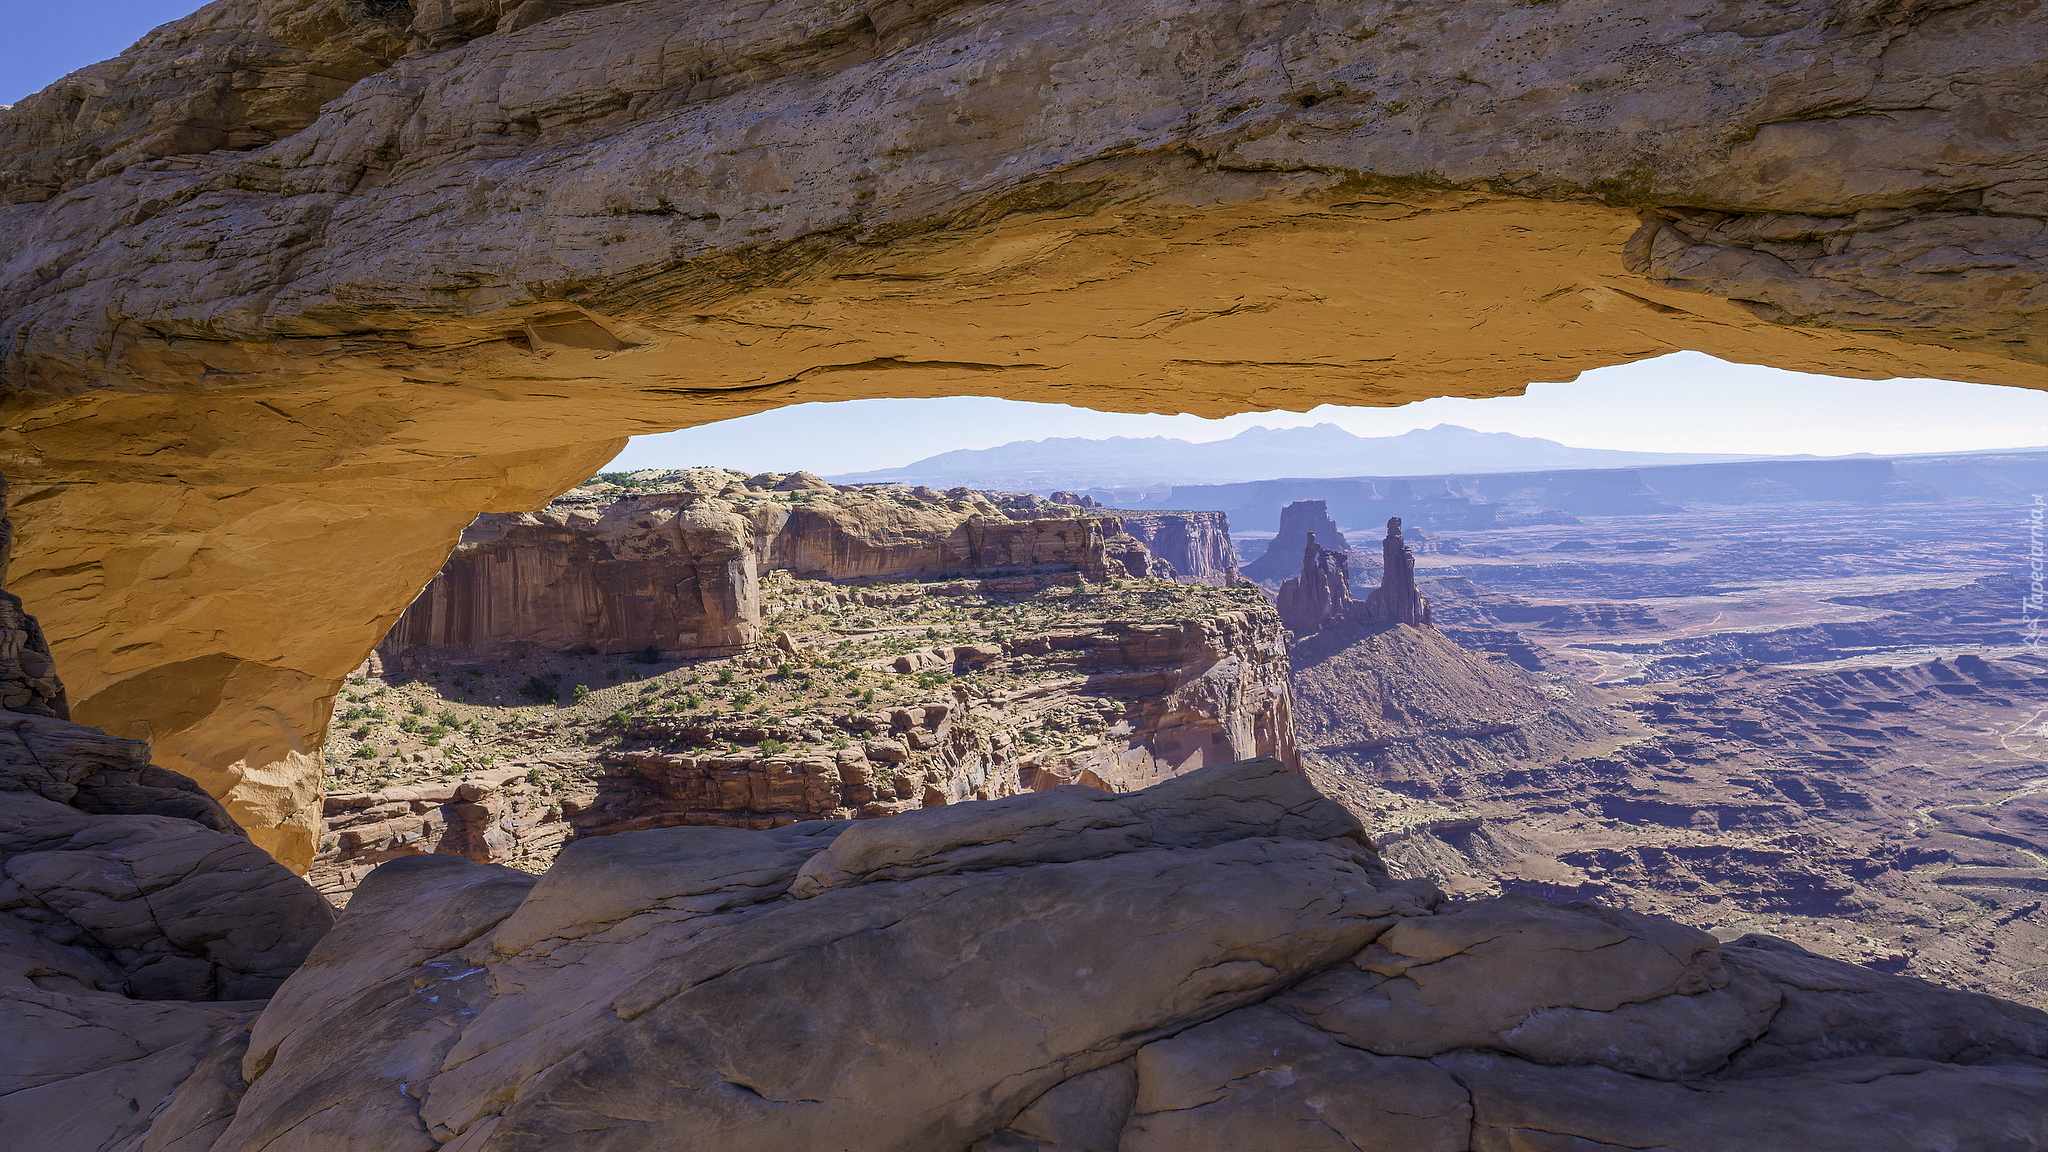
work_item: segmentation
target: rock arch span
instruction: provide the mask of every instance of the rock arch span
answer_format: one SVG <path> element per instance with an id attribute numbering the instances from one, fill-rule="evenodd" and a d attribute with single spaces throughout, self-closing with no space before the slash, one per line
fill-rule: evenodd
<path id="1" fill-rule="evenodd" d="M 744 6 L 725 0 L 221 0 L 0 114 L 0 468 L 13 478 L 19 541 L 8 581 L 43 619 L 83 720 L 154 740 L 159 760 L 204 782 L 281 859 L 303 864 L 317 815 L 317 751 L 333 686 L 370 649 L 477 511 L 532 507 L 604 462 L 624 438 L 815 399 L 970 394 L 1192 413 L 1510 393 L 1534 381 L 1683 348 L 1806 371 L 2047 386 L 2048 27 L 2035 0 L 1778 0 L 1635 12 L 1588 0 L 1542 4 L 779 0 Z"/>

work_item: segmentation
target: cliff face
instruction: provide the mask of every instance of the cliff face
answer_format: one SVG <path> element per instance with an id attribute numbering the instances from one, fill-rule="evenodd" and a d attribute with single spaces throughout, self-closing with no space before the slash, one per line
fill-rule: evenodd
<path id="1" fill-rule="evenodd" d="M 766 828 L 809 819 L 866 818 L 1077 783 L 1123 792 L 1221 761 L 1265 754 L 1295 764 L 1285 631 L 1257 591 L 1146 582 L 1083 585 L 1073 573 L 846 588 L 770 574 L 763 610 L 776 639 L 730 657 L 649 664 L 584 653 L 433 669 L 396 688 L 373 678 L 351 680 L 329 769 L 335 780 L 311 877 L 322 891 L 341 900 L 372 866 L 404 854 L 437 853 L 543 869 L 568 836 L 688 823 Z M 544 678 L 550 698 L 525 705 L 521 694 Z"/>
<path id="2" fill-rule="evenodd" d="M 1305 552 L 1312 536 L 1326 550 L 1349 553 L 1349 544 L 1328 513 L 1327 504 L 1324 500 L 1296 500 L 1282 509 L 1277 533 L 1269 543 L 1265 552 L 1243 568 L 1244 577 L 1275 591 L 1281 583 L 1300 572 Z"/>
<path id="3" fill-rule="evenodd" d="M 1238 557 L 1230 536 L 1228 516 L 1220 512 L 1142 512 L 1120 511 L 1116 513 L 1125 531 L 1143 543 L 1154 557 L 1171 565 L 1174 580 L 1224 587 L 1239 579 Z"/>
<path id="4" fill-rule="evenodd" d="M 397 666 L 418 649 L 484 654 L 519 644 L 566 649 L 586 644 L 613 651 L 650 646 L 669 651 L 717 651 L 752 642 L 759 637 L 758 572 L 754 524 L 725 505 L 690 493 L 628 498 L 597 513 L 569 509 L 484 516 L 466 532 L 443 570 L 399 620 L 378 650 L 387 664 Z"/>
<path id="5" fill-rule="evenodd" d="M 1361 602 L 1351 598 L 1348 554 L 1322 548 L 1313 532 L 1307 534 L 1300 573 L 1281 584 L 1276 600 L 1284 623 L 1299 634 L 1326 629 L 1376 628 L 1392 624 L 1430 625 L 1431 612 L 1428 600 L 1416 590 L 1413 555 L 1403 539 L 1400 518 L 1389 519 L 1383 544 L 1382 583 Z"/>
<path id="6" fill-rule="evenodd" d="M 648 648 L 674 656 L 731 652 L 761 639 L 760 576 L 768 570 L 827 580 L 923 577 L 990 571 L 1078 573 L 1093 579 L 1146 575 L 1152 561 L 1142 545 L 1122 533 L 1115 516 L 1075 515 L 1020 519 L 981 493 L 886 488 L 837 490 L 829 484 L 697 469 L 661 492 L 588 491 L 571 494 L 540 513 L 486 515 L 467 529 L 445 568 L 407 610 L 377 650 L 386 667 L 398 668 L 429 654 L 483 658 L 525 649 L 637 652 Z"/>

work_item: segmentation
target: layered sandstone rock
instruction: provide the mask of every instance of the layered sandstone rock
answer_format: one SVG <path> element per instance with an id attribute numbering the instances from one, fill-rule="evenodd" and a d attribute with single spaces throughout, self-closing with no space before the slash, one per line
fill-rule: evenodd
<path id="1" fill-rule="evenodd" d="M 568 837 L 687 823 L 766 829 L 808 819 L 867 818 L 1078 783 L 1124 792 L 1208 765 L 1265 754 L 1295 764 L 1286 635 L 1263 596 L 1247 586 L 1219 589 L 1146 581 L 1083 585 L 1074 573 L 847 588 L 797 581 L 776 573 L 764 599 L 775 640 L 727 658 L 648 664 L 590 654 L 555 660 L 417 667 L 409 678 L 351 678 L 333 754 L 321 847 L 309 875 L 320 891 L 339 901 L 376 865 L 404 854 L 439 853 L 542 871 Z M 516 694 L 543 678 L 555 687 L 545 702 Z"/>
<path id="2" fill-rule="evenodd" d="M 1312 531 L 1307 536 L 1300 571 L 1281 585 L 1275 599 L 1281 619 L 1293 632 L 1305 634 L 1347 622 L 1357 606 L 1350 593 L 1349 557 L 1347 553 L 1323 548 Z"/>
<path id="3" fill-rule="evenodd" d="M 189 779 L 150 764 L 147 747 L 62 718 L 62 689 L 37 643 L 34 622 L 0 591 L 13 643 L 0 647 L 0 683 L 13 691 L 0 699 L 0 1017 L 8 1022 L 6 1054 L 0 1057 L 0 1130 L 8 1147 L 69 1150 L 135 1146 L 159 1118 L 167 1139 L 187 1137 L 220 1117 L 178 1110 L 175 1102 L 189 1085 L 199 1094 L 220 1081 L 257 1010 L 307 955 L 332 922 L 332 910 L 306 885 L 248 839 L 219 804 Z"/>
<path id="4" fill-rule="evenodd" d="M 1169 623 L 1106 622 L 1099 630 L 1080 629 L 943 652 L 941 667 L 971 660 L 977 673 L 1079 674 L 1087 691 L 1030 691 L 987 698 L 971 676 L 943 701 L 873 713 L 853 713 L 821 721 L 838 750 L 820 749 L 799 724 L 648 719 L 626 729 L 627 747 L 602 757 L 609 771 L 591 804 L 575 813 L 574 823 L 586 833 L 693 823 L 768 828 L 801 820 L 880 816 L 1079 783 L 1122 793 L 1214 764 L 1259 755 L 1295 763 L 1284 636 L 1270 614 L 1238 612 Z M 1091 714 L 1087 729 L 1062 740 L 1041 730 L 1039 717 L 1076 706 Z M 786 757 L 739 749 L 722 754 L 709 750 L 765 740 L 802 749 Z"/>
<path id="5" fill-rule="evenodd" d="M 653 484 L 656 491 L 622 491 L 610 484 L 575 491 L 538 513 L 486 515 L 467 528 L 449 561 L 377 648 L 384 667 L 395 670 L 420 657 L 494 657 L 523 650 L 640 652 L 695 656 L 733 652 L 762 639 L 760 576 L 774 570 L 813 580 L 924 578 L 994 571 L 1014 573 L 1075 572 L 1094 579 L 1147 574 L 1152 562 L 1143 545 L 1122 533 L 1114 516 L 1029 518 L 966 489 L 948 495 L 889 486 L 840 490 L 804 473 L 746 479 L 736 472 L 699 468 Z"/>
<path id="6" fill-rule="evenodd" d="M 1189 583 L 1226 586 L 1239 579 L 1238 557 L 1231 539 L 1227 515 L 1220 512 L 1144 512 L 1118 511 L 1117 516 L 1125 532 L 1142 542 L 1152 556 L 1172 567 L 1172 578 Z"/>
<path id="7" fill-rule="evenodd" d="M 1285 580 L 1301 572 L 1304 554 L 1312 539 L 1329 551 L 1349 553 L 1349 544 L 1329 514 L 1326 500 L 1296 500 L 1282 509 L 1277 532 L 1259 558 L 1244 566 L 1243 572 L 1246 578 L 1276 591 Z"/>
<path id="8" fill-rule="evenodd" d="M 0 452 L 24 485 L 13 585 L 42 617 L 84 720 L 153 739 L 162 762 L 202 780 L 266 846 L 303 860 L 318 799 L 311 774 L 332 687 L 367 654 L 479 511 L 531 510 L 608 460 L 624 437 L 791 403 L 875 395 L 976 394 L 1199 413 L 1511 392 L 1532 380 L 1683 348 L 1812 371 L 2042 385 L 2039 317 L 2043 26 L 2026 0 L 1876 6 L 1749 1 L 1620 21 L 1595 0 L 1515 7 L 1195 4 L 1167 15 L 1134 3 L 952 4 L 884 12 L 800 0 L 743 14 L 718 0 L 565 3 L 222 0 L 0 113 L 0 375 L 9 396 Z"/>
<path id="9" fill-rule="evenodd" d="M 707 1145 L 733 1149 L 960 1152 L 1317 1149 L 1443 1150 L 1658 1148 L 1687 1152 L 2040 1147 L 2048 1143 L 2048 1015 L 1826 960 L 1763 937 L 1725 944 L 1669 920 L 1518 898 L 1447 903 L 1428 882 L 1390 879 L 1352 816 L 1273 760 L 1218 766 L 1125 796 L 1078 788 L 858 823 L 815 821 L 764 832 L 689 826 L 578 840 L 543 878 L 439 855 L 396 861 L 371 876 L 331 934 L 240 1038 L 180 1054 L 195 1071 L 172 1104 L 139 1121 L 119 1109 L 82 1109 L 55 1150 L 96 1148 L 147 1123 L 155 1148 L 208 1122 L 195 1146 L 218 1152 L 360 1147 L 565 1152 Z"/>
<path id="10" fill-rule="evenodd" d="M 1368 626 L 1390 624 L 1427 625 L 1432 621 L 1428 600 L 1420 595 L 1416 584 L 1414 555 L 1403 538 L 1401 517 L 1388 519 L 1382 544 L 1383 556 L 1380 585 L 1370 593 L 1360 607 L 1359 619 Z"/>
<path id="11" fill-rule="evenodd" d="M 1363 601 L 1355 601 L 1350 592 L 1349 554 L 1322 548 L 1313 532 L 1307 533 L 1300 573 L 1282 584 L 1275 599 L 1283 621 L 1298 634 L 1330 629 L 1346 630 L 1379 628 L 1396 624 L 1427 626 L 1432 622 L 1429 602 L 1417 592 L 1414 555 L 1403 540 L 1400 517 L 1389 519 L 1383 546 L 1382 581 Z"/>

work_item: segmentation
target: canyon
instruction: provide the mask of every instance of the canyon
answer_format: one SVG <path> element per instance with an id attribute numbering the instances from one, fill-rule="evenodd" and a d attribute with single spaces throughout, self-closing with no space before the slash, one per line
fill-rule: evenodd
<path id="1" fill-rule="evenodd" d="M 1307 768 L 1323 787 L 1360 812 L 1394 869 L 1435 878 L 1453 892 L 1593 899 L 1678 918 L 1727 936 L 1762 931 L 1826 954 L 2040 1005 L 2048 1003 L 2048 946 L 2040 915 L 2048 842 L 2036 814 L 2048 750 L 2037 718 L 2048 705 L 2048 661 L 2026 643 L 2024 497 L 1961 499 L 1881 492 L 1837 500 L 1704 503 L 1622 515 L 1572 515 L 1569 523 L 1434 528 L 1416 559 L 1419 587 L 1428 593 L 1439 636 L 1335 657 L 1337 640 L 1308 635 L 1294 647 L 1297 726 Z M 1381 576 L 1368 564 L 1350 582 L 1361 596 Z M 1327 515 L 1324 507 L 1302 504 L 1293 518 Z M 2048 480 L 2039 466 L 2015 485 Z"/>
<path id="2" fill-rule="evenodd" d="M 1295 765 L 1285 635 L 1268 601 L 1247 585 L 1227 587 L 1236 567 L 1225 518 L 1215 513 L 1146 513 L 1140 530 L 1168 542 L 1194 575 L 1176 583 L 1113 513 L 1011 493 L 827 484 L 805 473 L 748 477 L 712 468 L 598 477 L 532 515 L 482 517 L 362 671 L 346 681 L 326 754 L 328 788 L 310 880 L 338 903 L 379 863 L 424 851 L 543 871 L 571 837 L 684 824 L 771 828 L 806 820 L 867 818 L 1074 784 L 1128 791 L 1210 764 L 1270 755 Z"/>
<path id="3" fill-rule="evenodd" d="M 597 1149 L 677 1145 L 865 1150 L 1222 1149 L 1300 1138 L 1334 1150 L 2042 1148 L 2048 1018 L 2030 1007 L 1818 955 L 1793 939 L 1488 889 L 1510 873 L 1486 823 L 1544 815 L 1613 835 L 1544 879 L 1562 893 L 1650 894 L 1658 860 L 1752 862 L 1696 814 L 1828 861 L 1800 910 L 1877 908 L 1856 853 L 1960 903 L 1872 963 L 1910 969 L 2004 948 L 2030 869 L 2030 787 L 2011 764 L 1965 763 L 2037 690 L 2024 653 L 1939 651 L 1975 629 L 2024 633 L 1990 557 L 2013 541 L 2010 499 L 1959 500 L 1946 527 L 1892 506 L 1840 508 L 1794 469 L 1767 478 L 1844 547 L 1772 535 L 1793 504 L 1673 509 L 1628 487 L 1605 509 L 1453 525 L 1378 503 L 1353 536 L 1402 515 L 1431 623 L 1373 623 L 1351 669 L 1436 658 L 1445 701 L 1484 696 L 1506 730 L 1435 731 L 1426 709 L 1301 722 L 1334 746 L 1528 739 L 1537 766 L 1603 692 L 1643 706 L 1583 782 L 1453 773 L 1419 752 L 1408 775 L 1303 749 L 1305 777 L 1275 758 L 1206 765 L 1132 792 L 1076 785 L 847 821 L 639 828 L 569 840 L 543 877 L 441 851 L 394 860 L 360 881 L 339 917 L 291 869 L 316 853 L 331 705 L 481 514 L 531 515 L 615 456 L 624 437 L 820 399 L 966 394 L 1198 413 L 1512 393 L 1534 380 L 1686 349 L 1806 371 L 2044 387 L 2043 25 L 2030 1 L 1736 4 L 1629 14 L 1586 0 L 1529 6 L 959 3 L 890 8 L 800 0 L 741 10 L 719 0 L 220 0 L 0 113 L 0 461 L 18 534 L 5 577 L 0 754 L 0 987 L 20 1028 L 0 1075 L 0 1131 L 56 1152 Z M 1827 794 L 1749 755 L 1832 762 L 1827 750 L 1877 765 Z M 888 728 L 907 758 L 943 701 L 920 692 Z M 1748 767 L 1724 778 L 1670 766 L 1710 739 Z M 1386 867 L 1446 852 L 1446 887 Z M 1682 819 L 1657 797 L 1700 782 Z M 1924 804 L 1934 777 L 1976 786 Z"/>
<path id="4" fill-rule="evenodd" d="M 2027 0 L 1865 6 L 1754 1 L 1621 23 L 1594 0 L 1483 11 L 1380 4 L 1276 8 L 1203 0 L 1168 18 L 1134 3 L 948 3 L 884 16 L 810 0 L 744 18 L 721 0 L 538 4 L 226 0 L 0 111 L 0 464 L 14 482 L 18 545 L 8 581 L 38 612 L 82 719 L 151 743 L 162 763 L 203 781 L 267 849 L 303 861 L 317 810 L 321 726 L 336 692 L 481 513 L 531 511 L 598 469 L 629 436 L 821 399 L 966 394 L 1197 413 L 1504 394 L 1541 379 L 1679 350 L 1860 378 L 1925 377 L 2043 387 L 2040 150 L 2043 30 Z"/>
<path id="5" fill-rule="evenodd" d="M 1105 569 L 1114 514 L 1069 505 L 1095 528 L 1091 556 L 1026 572 L 832 581 L 756 572 L 763 643 L 735 657 L 504 649 L 409 651 L 407 672 L 366 669 L 358 689 L 461 704 L 513 688 L 556 694 L 548 727 L 499 733 L 533 759 L 452 780 L 431 755 L 353 757 L 368 779 L 428 770 L 358 808 L 336 790 L 350 847 L 321 878 L 344 911 L 265 856 L 191 780 L 146 764 L 146 748 L 37 712 L 7 714 L 117 751 L 125 771 L 66 767 L 57 800 L 22 768 L 67 763 L 42 749 L 8 760 L 29 818 L 0 847 L 0 869 L 33 898 L 0 907 L 0 990 L 38 1025 L 21 1038 L 33 1073 L 0 1080 L 0 1123 L 48 1148 L 306 1152 L 342 1144 L 497 1152 L 719 1140 L 725 1146 L 981 1152 L 1087 1147 L 1123 1152 L 1273 1146 L 1276 1131 L 1331 1132 L 1318 1146 L 1473 1152 L 1522 1147 L 1812 1148 L 2035 1147 L 2048 1143 L 2048 1016 L 2030 1007 L 1830 958 L 1773 933 L 1711 931 L 1577 897 L 1634 900 L 1621 854 L 1574 828 L 1543 896 L 1484 883 L 1484 868 L 1526 876 L 1547 847 L 1492 813 L 1448 810 L 1494 789 L 1484 755 L 1513 781 L 1544 776 L 1555 755 L 1616 734 L 1604 694 L 1453 643 L 1431 623 L 1419 558 L 1389 522 L 1377 588 L 1352 598 L 1347 565 L 1308 536 L 1288 612 L 1306 635 L 1293 648 L 1256 587 L 1185 584 Z M 81 847 L 112 844 L 125 868 L 150 859 L 151 916 L 105 955 L 102 905 L 73 897 Z M 2029 833 L 2029 806 L 1962 804 L 1927 815 L 1941 835 L 1925 847 L 1995 887 L 2025 861 L 1965 857 L 1966 846 Z M 2048 689 L 2048 680 L 1964 657 L 1910 684 L 1969 747 L 1977 727 L 1951 703 Z M 1668 805 L 1584 773 L 1572 797 L 1669 829 Z M 443 758 L 477 723 L 452 714 L 432 729 L 398 725 Z M 643 495 L 574 491 L 588 533 Z M 1670 739 L 1628 743 L 1640 766 L 1714 758 Z M 1683 846 L 1643 841 L 1633 874 L 1667 882 Z M 1769 802 L 1712 809 L 1733 830 L 1782 828 Z M 1305 769 L 1240 752 L 1264 740 L 1291 757 L 1289 708 L 1299 708 Z M 1804 697 L 1814 736 L 1862 738 L 1823 717 L 1847 693 Z M 598 746 L 562 711 L 614 709 Z M 988 753 L 1058 738 L 1001 777 Z M 277 939 L 284 952 L 248 959 L 212 940 Z M 1717 730 L 1752 735 L 1773 722 L 1722 714 Z M 136 854 L 120 838 L 139 819 L 153 839 Z M 1981 977 L 1955 940 L 1953 977 Z M 48 665 L 24 619 L 21 649 Z M 570 688 L 549 669 L 605 681 Z M 1979 952 L 2016 942 L 1978 933 Z"/>

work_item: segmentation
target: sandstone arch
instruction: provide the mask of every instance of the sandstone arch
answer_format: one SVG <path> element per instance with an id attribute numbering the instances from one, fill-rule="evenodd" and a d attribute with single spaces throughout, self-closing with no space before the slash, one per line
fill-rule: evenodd
<path id="1" fill-rule="evenodd" d="M 771 0 L 223 0 L 0 114 L 0 382 L 6 389 L 0 468 L 14 478 L 19 545 L 8 581 L 42 618 L 84 721 L 155 740 L 158 759 L 207 783 L 272 852 L 303 864 L 317 813 L 317 749 L 333 684 L 366 653 L 478 510 L 531 507 L 603 463 L 625 437 L 809 400 L 967 393 L 1193 413 L 1514 392 L 1528 382 L 1684 348 L 1801 370 L 2048 386 L 2048 25 L 2034 0 L 1766 0 L 1640 12 L 1586 0 L 1542 4 Z"/>

